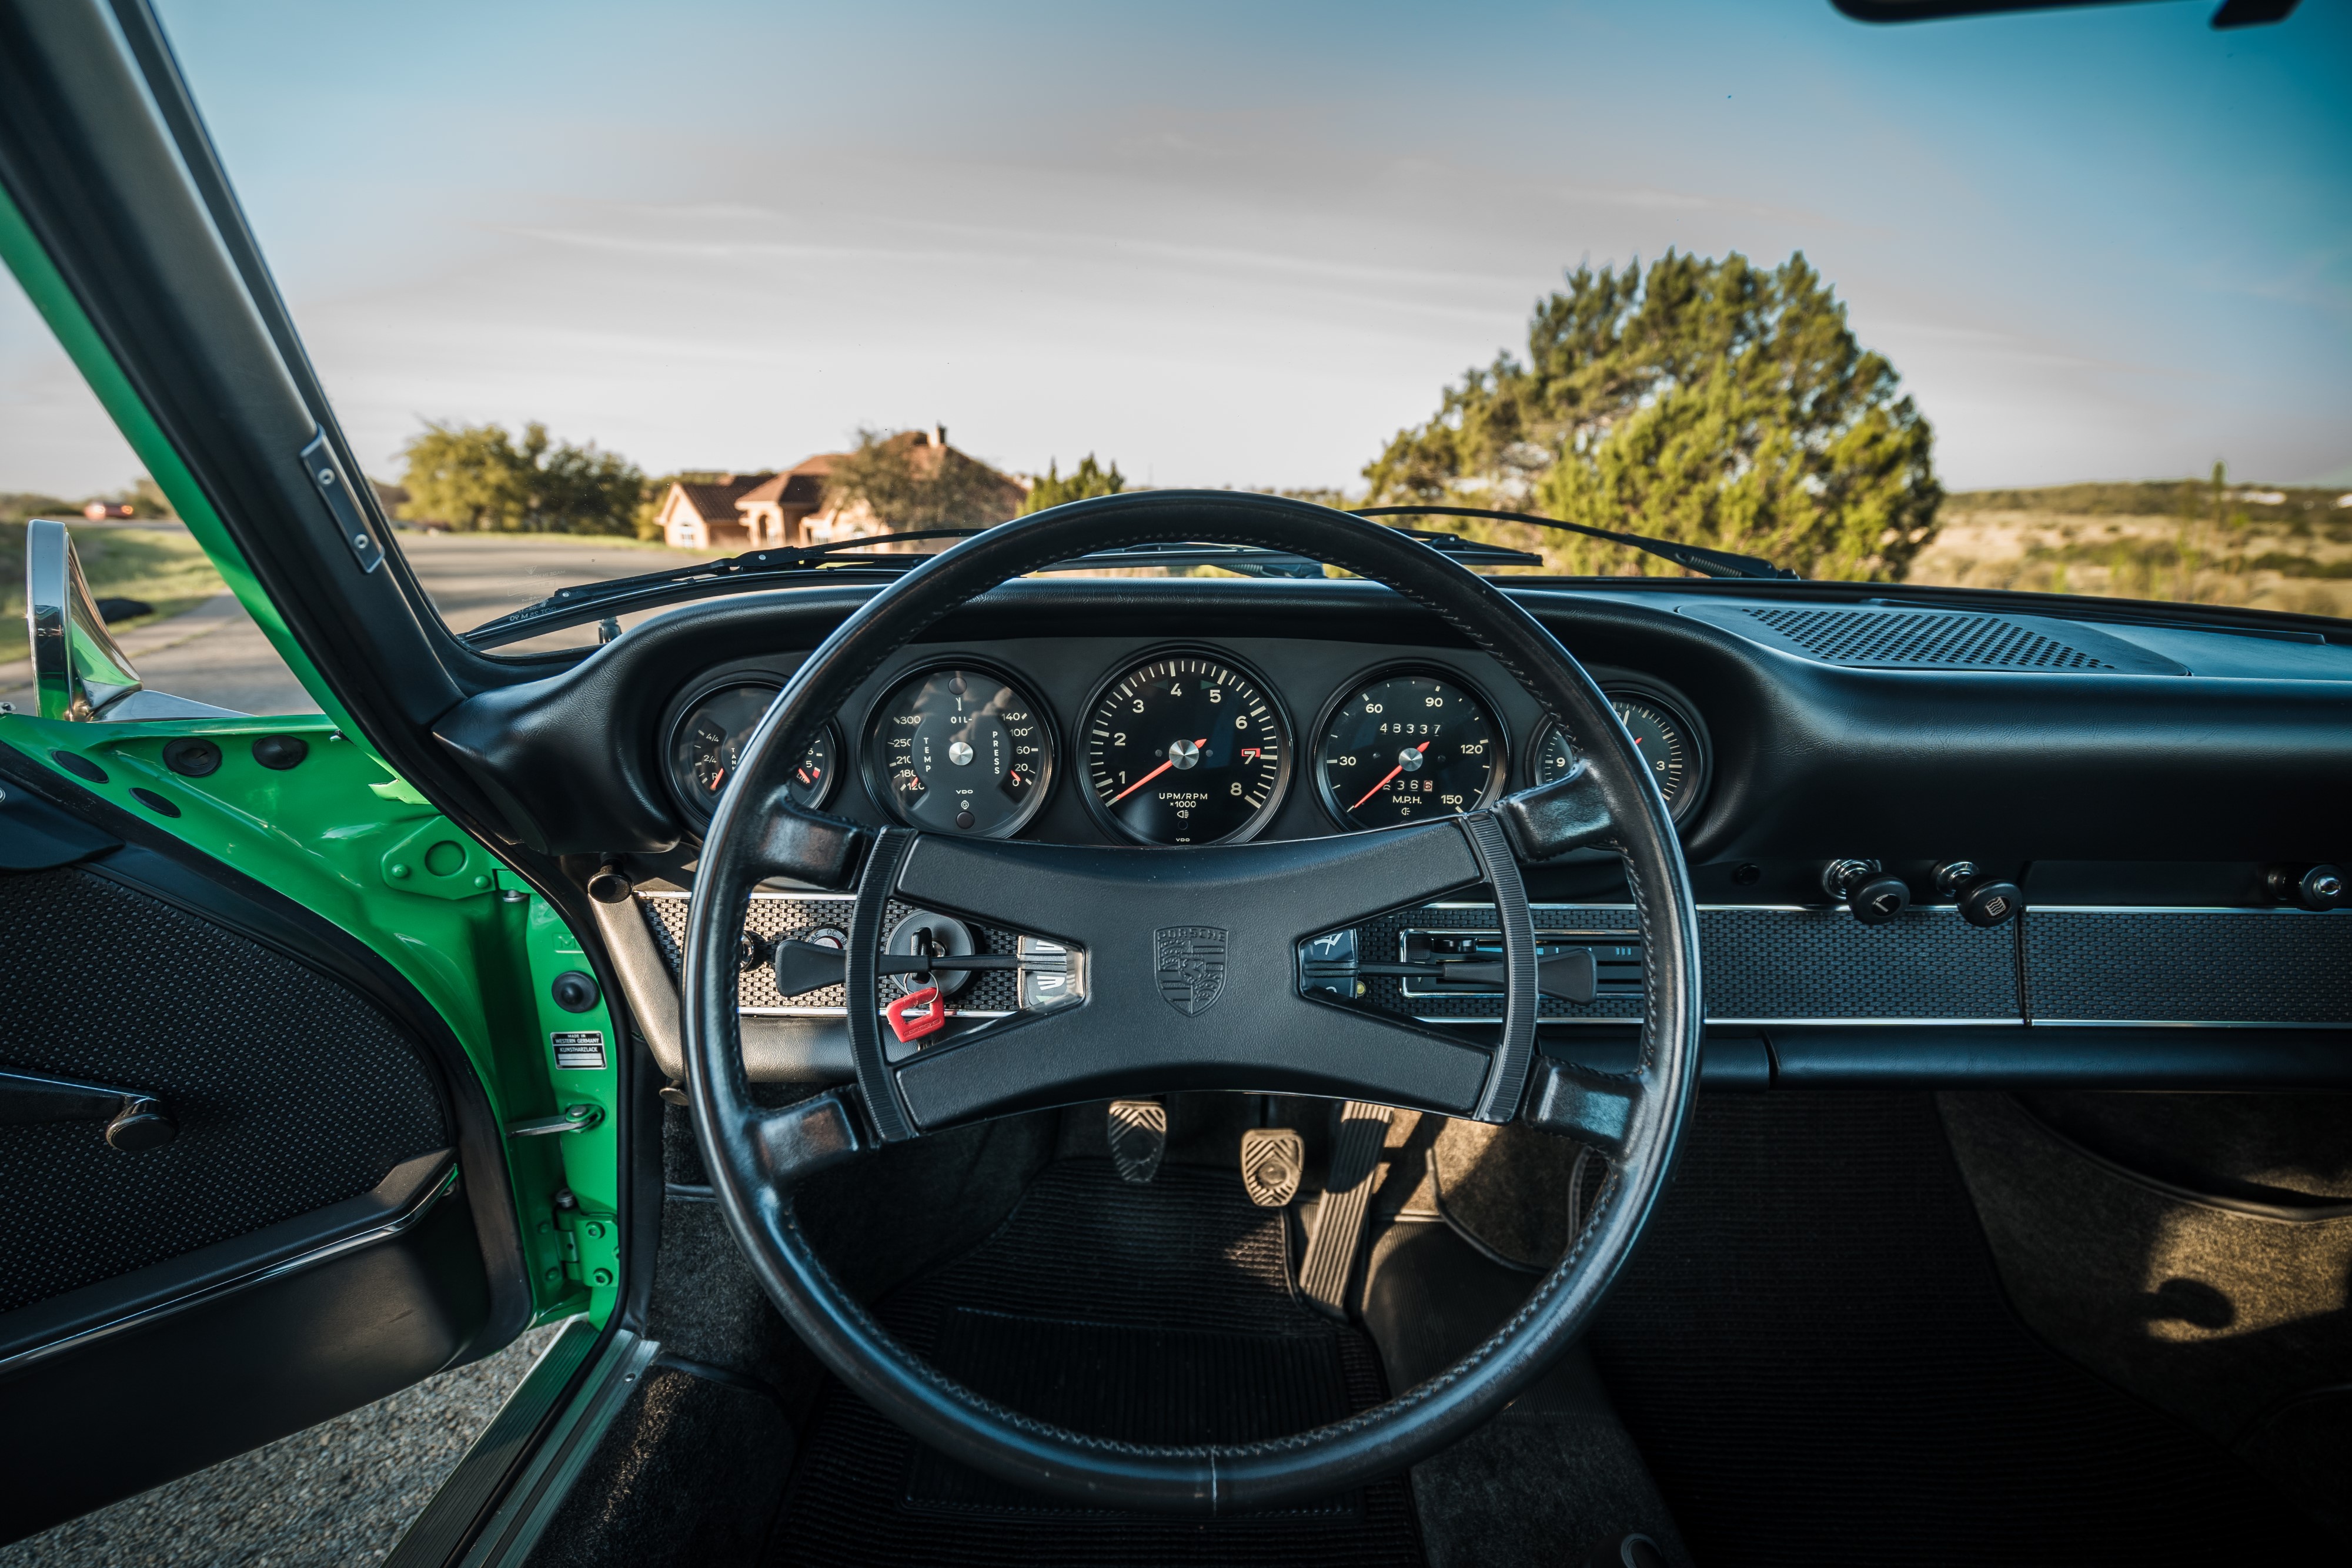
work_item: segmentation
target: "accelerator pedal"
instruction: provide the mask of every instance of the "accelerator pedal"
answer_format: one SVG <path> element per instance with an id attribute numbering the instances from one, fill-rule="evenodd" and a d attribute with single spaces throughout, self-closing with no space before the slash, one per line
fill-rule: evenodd
<path id="1" fill-rule="evenodd" d="M 1152 1181 L 1161 1163 L 1166 1145 L 1167 1110 L 1160 1101 L 1147 1100 L 1114 1100 L 1108 1103 L 1107 1135 L 1112 1159 L 1121 1179 L 1139 1186 Z"/>
<path id="2" fill-rule="evenodd" d="M 1363 1234 L 1365 1216 L 1392 1113 L 1389 1107 L 1349 1100 L 1341 1108 L 1327 1184 L 1300 1272 L 1300 1292 L 1324 1314 L 1346 1322 L 1345 1293 Z"/>

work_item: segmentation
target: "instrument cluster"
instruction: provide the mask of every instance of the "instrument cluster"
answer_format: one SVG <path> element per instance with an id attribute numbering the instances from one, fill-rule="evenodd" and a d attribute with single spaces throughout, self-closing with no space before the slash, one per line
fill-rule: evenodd
<path id="1" fill-rule="evenodd" d="M 1515 789 L 1557 778 L 1575 758 L 1574 737 L 1547 717 L 1516 751 L 1502 711 L 1466 671 L 1444 661 L 1387 661 L 1329 691 L 1302 738 L 1276 687 L 1240 657 L 1208 643 L 1152 648 L 1109 669 L 1068 716 L 1067 748 L 1037 685 L 1006 664 L 961 656 L 918 663 L 896 676 L 846 735 L 837 719 L 798 761 L 786 785 L 795 802 L 814 810 L 834 804 L 849 776 L 885 817 L 926 831 L 1004 838 L 1019 833 L 1038 817 L 1066 770 L 1094 823 L 1113 839 L 1164 848 L 1243 842 L 1264 831 L 1297 788 L 1308 788 L 1328 821 L 1342 831 L 1370 830 L 1472 810 Z M 782 688 L 779 682 L 737 674 L 693 691 L 668 727 L 666 749 L 671 789 L 698 831 L 735 775 L 741 747 Z M 1685 698 L 1644 680 L 1602 679 L 1603 689 L 1678 821 L 1696 803 L 1706 786 L 1706 737 Z"/>

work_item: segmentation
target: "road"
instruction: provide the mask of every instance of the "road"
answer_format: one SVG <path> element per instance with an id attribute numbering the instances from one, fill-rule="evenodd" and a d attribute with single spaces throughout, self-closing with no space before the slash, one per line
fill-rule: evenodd
<path id="1" fill-rule="evenodd" d="M 462 630 L 527 605 L 568 584 L 627 576 L 711 557 L 637 545 L 635 541 L 560 536 L 490 537 L 402 533 L 398 541 L 428 594 L 452 625 Z M 123 633 L 122 646 L 148 687 L 248 715 L 316 714 L 320 706 L 298 682 L 258 628 L 231 595 L 223 594 L 183 614 Z M 29 664 L 21 660 L 0 665 L 0 700 L 27 710 L 33 699 Z M 593 628 L 583 628 L 517 646 L 517 651 L 593 640 Z M 644 618 L 624 616 L 624 625 Z"/>

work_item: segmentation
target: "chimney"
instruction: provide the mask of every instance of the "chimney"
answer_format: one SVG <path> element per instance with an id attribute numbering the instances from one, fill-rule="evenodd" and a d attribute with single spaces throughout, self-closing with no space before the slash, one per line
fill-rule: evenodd
<path id="1" fill-rule="evenodd" d="M 944 448 L 947 444 L 946 428 L 943 423 L 935 423 L 929 433 L 929 442 L 935 447 Z"/>

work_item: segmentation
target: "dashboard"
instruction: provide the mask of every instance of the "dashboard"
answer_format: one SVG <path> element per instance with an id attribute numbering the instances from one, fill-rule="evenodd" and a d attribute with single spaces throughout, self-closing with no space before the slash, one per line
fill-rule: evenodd
<path id="1" fill-rule="evenodd" d="M 1697 896 L 1710 1082 L 2352 1086 L 2352 925 L 2341 873 L 2352 851 L 2352 643 L 2268 621 L 2233 628 L 2021 595 L 1997 601 L 1857 585 L 1659 582 L 1511 590 L 1602 685 L 1672 807 Z M 1070 844 L 1143 845 L 1175 854 L 1220 844 L 1357 832 L 1474 808 L 1556 772 L 1576 747 L 1486 653 L 1410 603 L 1368 583 L 1127 579 L 1022 580 L 978 599 L 871 672 L 793 774 L 797 800 L 862 823 Z M 604 934 L 656 991 L 674 987 L 701 832 L 751 727 L 801 662 L 872 590 L 828 586 L 720 598 L 673 611 L 536 681 L 479 693 L 436 730 L 532 845 L 631 889 Z M 1595 1065 L 1634 1049 L 1643 969 L 1629 893 L 1613 852 L 1587 849 L 1523 870 L 1542 944 L 1591 954 L 1592 994 L 1543 998 L 1544 1050 Z M 1443 1028 L 1491 1027 L 1492 990 L 1379 974 L 1383 963 L 1466 976 L 1496 933 L 1476 895 L 1392 913 L 1351 933 L 1353 956 L 1301 977 Z M 741 978 L 747 1060 L 755 1079 L 822 1079 L 844 1067 L 838 988 L 789 994 L 751 964 Z M 824 944 L 843 928 L 840 895 L 773 884 L 752 896 L 747 950 L 789 936 Z M 1013 983 L 977 980 L 957 1006 L 977 1019 L 1025 1006 Z M 925 919 L 976 952 L 1016 952 L 1019 935 Z"/>

